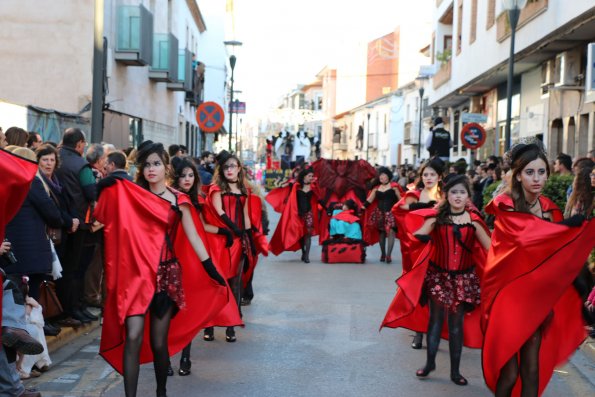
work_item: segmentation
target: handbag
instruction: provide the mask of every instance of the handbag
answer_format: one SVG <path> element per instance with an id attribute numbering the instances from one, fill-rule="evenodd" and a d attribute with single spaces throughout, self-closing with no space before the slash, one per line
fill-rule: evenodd
<path id="1" fill-rule="evenodd" d="M 62 239 L 62 229 L 60 228 L 56 228 L 46 227 L 46 232 L 49 238 L 55 244 L 53 245 L 58 245 L 61 243 Z"/>
<path id="2" fill-rule="evenodd" d="M 62 314 L 63 310 L 62 306 L 56 294 L 55 287 L 55 283 L 51 281 L 43 280 L 40 286 L 39 302 L 43 308 L 43 315 L 44 319 L 54 318 Z"/>

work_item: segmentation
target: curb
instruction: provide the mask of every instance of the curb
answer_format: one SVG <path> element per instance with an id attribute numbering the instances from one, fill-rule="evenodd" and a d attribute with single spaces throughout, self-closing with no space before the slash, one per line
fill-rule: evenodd
<path id="1" fill-rule="evenodd" d="M 62 331 L 56 336 L 46 336 L 46 340 L 48 351 L 50 354 L 56 351 L 81 336 L 87 334 L 100 327 L 100 321 L 94 321 L 76 328 L 72 327 L 61 327 Z"/>

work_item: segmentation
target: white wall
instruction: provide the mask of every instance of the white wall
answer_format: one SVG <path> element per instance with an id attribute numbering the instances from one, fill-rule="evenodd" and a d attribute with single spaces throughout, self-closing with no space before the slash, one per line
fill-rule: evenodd
<path id="1" fill-rule="evenodd" d="M 0 100 L 0 127 L 5 133 L 8 128 L 15 126 L 27 130 L 27 107 L 6 102 Z"/>

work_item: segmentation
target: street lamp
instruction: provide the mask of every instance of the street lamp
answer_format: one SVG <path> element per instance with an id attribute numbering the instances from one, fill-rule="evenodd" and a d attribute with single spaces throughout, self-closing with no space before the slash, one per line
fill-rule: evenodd
<path id="1" fill-rule="evenodd" d="M 511 29 L 510 46 L 510 54 L 508 64 L 507 98 L 507 109 L 505 131 L 505 152 L 511 147 L 511 125 L 512 103 L 512 88 L 514 68 L 514 56 L 515 34 L 521 10 L 526 6 L 528 0 L 502 0 L 503 8 L 508 11 L 509 20 Z"/>
<path id="2" fill-rule="evenodd" d="M 418 86 L 419 96 L 419 114 L 418 137 L 417 154 L 418 162 L 421 157 L 421 149 L 422 127 L 423 101 L 424 91 L 425 93 L 424 85 L 425 81 L 429 78 L 426 76 L 419 76 L 415 79 Z"/>
<path id="3" fill-rule="evenodd" d="M 236 56 L 232 54 L 229 58 L 229 61 L 231 69 L 230 90 L 229 113 L 229 132 L 228 130 L 229 135 L 228 150 L 230 153 L 232 150 L 232 126 L 233 128 L 232 119 L 233 112 L 234 76 L 234 70 L 236 63 Z M 233 40 L 234 41 L 224 41 L 225 46 L 232 46 L 233 49 L 236 46 L 241 46 L 242 44 L 241 42 Z"/>

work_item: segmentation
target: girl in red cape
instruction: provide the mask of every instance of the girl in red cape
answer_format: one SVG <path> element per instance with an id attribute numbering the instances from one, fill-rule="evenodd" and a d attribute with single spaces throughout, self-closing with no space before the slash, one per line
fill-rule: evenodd
<path id="1" fill-rule="evenodd" d="M 173 180 L 172 187 L 188 195 L 196 211 L 192 213 L 198 215 L 198 219 L 193 219 L 199 235 L 204 242 L 207 237 L 206 233 L 210 233 L 224 236 L 226 239 L 226 246 L 231 246 L 233 243 L 233 235 L 227 228 L 219 228 L 210 224 L 206 223 L 203 214 L 203 208 L 205 204 L 206 195 L 203 191 L 201 182 L 198 171 L 194 162 L 189 156 L 177 156 L 172 159 Z M 181 376 L 188 376 L 191 372 L 190 352 L 192 343 L 190 342 L 182 351 L 178 374 Z M 235 308 L 235 301 L 230 299 L 222 312 L 226 312 L 228 317 L 233 319 L 231 325 L 240 325 L 242 324 L 239 314 Z M 214 257 L 210 243 L 206 248 L 210 256 Z M 174 375 L 170 365 L 169 374 Z M 205 340 L 210 341 L 215 339 L 206 338 Z"/>
<path id="2" fill-rule="evenodd" d="M 549 173 L 547 157 L 536 144 L 519 144 L 511 150 L 512 176 L 509 192 L 497 196 L 486 208 L 486 212 L 495 216 L 495 227 L 482 281 L 482 325 L 485 334 L 482 356 L 483 373 L 487 386 L 498 396 L 538 396 L 543 392 L 556 366 L 567 360 L 586 337 L 581 312 L 581 299 L 572 285 L 593 246 L 595 225 L 592 221 L 586 222 L 572 218 L 563 222 L 574 227 L 553 223 L 561 221 L 563 215 L 553 202 L 541 195 Z"/>
<path id="3" fill-rule="evenodd" d="M 391 211 L 392 207 L 401 199 L 401 189 L 399 185 L 395 183 L 391 183 L 393 176 L 392 172 L 386 167 L 380 167 L 378 170 L 378 177 L 379 185 L 373 188 L 363 205 L 365 210 L 364 219 L 364 239 L 369 246 L 379 241 L 381 252 L 380 262 L 392 263 L 392 252 L 395 240 L 395 236 L 396 226 L 395 219 Z"/>
<path id="4" fill-rule="evenodd" d="M 302 252 L 301 260 L 306 263 L 310 263 L 309 256 L 312 236 L 318 235 L 318 227 L 319 223 L 318 210 L 318 196 L 313 185 L 314 172 L 312 168 L 306 168 L 299 173 L 296 183 L 293 184 L 292 189 L 276 229 L 270 241 L 269 248 L 273 254 L 278 255 L 285 251 L 296 251 L 301 248 Z"/>
<path id="5" fill-rule="evenodd" d="M 433 208 L 442 196 L 441 184 L 445 166 L 443 161 L 438 158 L 433 158 L 424 163 L 420 169 L 420 178 L 416 189 L 407 191 L 397 203 L 392 208 L 392 212 L 396 222 L 397 228 L 397 237 L 400 241 L 403 274 L 411 270 L 413 263 L 413 259 L 419 255 L 419 251 L 422 247 L 417 239 L 413 238 L 412 234 L 408 232 L 405 222 L 405 218 L 410 211 L 427 208 Z M 423 332 L 416 332 L 411 345 L 413 349 L 422 349 Z"/>
<path id="6" fill-rule="evenodd" d="M 100 353 L 119 373 L 123 373 L 126 397 L 136 396 L 139 370 L 139 364 L 153 361 L 157 385 L 157 397 L 165 397 L 169 354 L 175 354 L 190 342 L 201 328 L 225 306 L 229 299 L 229 288 L 213 264 L 197 231 L 193 214 L 194 209 L 188 196 L 166 186 L 166 180 L 169 164 L 169 157 L 162 144 L 145 141 L 138 147 L 136 184 L 114 178 L 106 178 L 100 182 L 100 194 L 94 215 L 105 227 L 105 268 L 107 293 L 100 349 Z"/>
<path id="7" fill-rule="evenodd" d="M 399 290 L 381 326 L 396 327 L 402 326 L 418 330 L 427 323 L 427 360 L 425 365 L 416 372 L 417 377 L 427 377 L 436 367 L 435 360 L 441 336 L 448 338 L 451 364 L 451 379 L 455 384 L 463 386 L 468 383 L 459 371 L 463 344 L 477 348 L 481 346 L 482 336 L 479 324 L 479 310 L 475 310 L 480 304 L 480 283 L 479 279 L 485 259 L 485 254 L 490 245 L 489 230 L 479 215 L 468 206 L 470 188 L 466 175 L 452 177 L 444 188 L 446 199 L 435 209 L 424 209 L 415 211 L 408 216 L 407 223 L 415 232 L 415 236 L 418 240 L 431 243 L 421 252 L 413 268 L 397 280 Z M 429 322 L 427 309 L 421 307 L 421 302 L 427 299 L 429 308 Z M 444 317 L 447 317 L 448 332 L 443 332 Z"/>
<path id="8" fill-rule="evenodd" d="M 223 149 L 217 156 L 217 166 L 214 172 L 213 180 L 208 194 L 204 213 L 206 222 L 218 228 L 225 229 L 233 235 L 231 243 L 227 237 L 221 234 L 217 235 L 209 234 L 209 242 L 216 253 L 215 262 L 218 264 L 229 284 L 235 300 L 234 311 L 241 316 L 240 305 L 240 300 L 244 283 L 250 278 L 254 270 L 258 252 L 266 253 L 262 246 L 261 224 L 258 224 L 261 210 L 260 198 L 251 194 L 248 188 L 243 168 L 239 159 Z M 214 319 L 204 331 L 204 340 L 214 340 L 214 326 L 226 326 L 226 342 L 236 342 L 235 325 L 223 311 L 220 316 Z"/>

